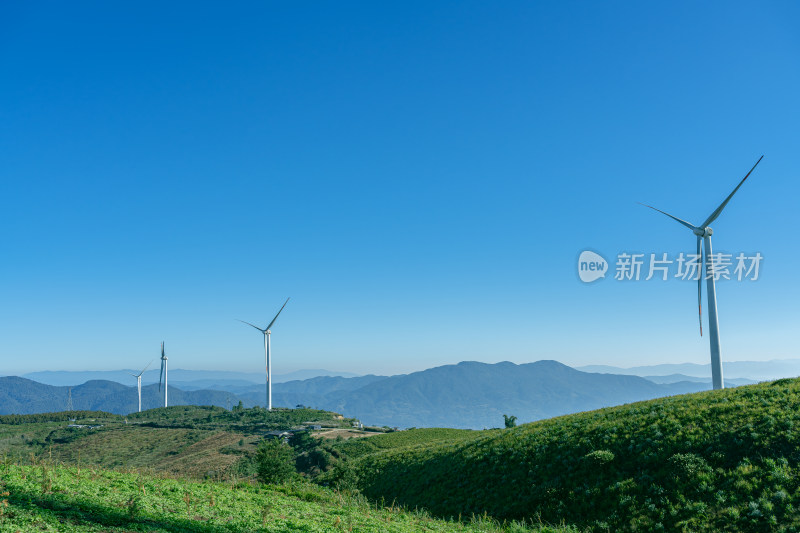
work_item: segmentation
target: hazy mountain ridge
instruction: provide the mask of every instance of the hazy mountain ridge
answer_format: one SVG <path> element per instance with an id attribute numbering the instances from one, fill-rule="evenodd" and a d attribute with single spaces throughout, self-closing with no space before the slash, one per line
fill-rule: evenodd
<path id="1" fill-rule="evenodd" d="M 510 362 L 492 364 L 469 362 L 442 366 L 408 374 L 387 377 L 371 375 L 354 377 L 323 376 L 273 384 L 273 405 L 288 407 L 302 405 L 338 412 L 361 419 L 365 424 L 405 427 L 445 427 L 477 429 L 502 426 L 504 414 L 517 416 L 520 423 L 643 400 L 710 389 L 710 385 L 701 378 L 689 377 L 682 381 L 659 384 L 639 376 L 583 372 L 554 361 L 540 361 L 518 365 Z M 231 406 L 242 400 L 245 406 L 265 405 L 265 384 L 228 378 L 232 375 L 226 373 L 214 380 L 201 373 L 205 380 L 185 382 L 170 379 L 170 405 L 185 404 Z M 21 378 L 0 378 L 0 413 L 26 413 L 65 410 L 68 387 L 54 387 L 26 380 L 28 385 L 20 389 Z M 91 381 L 73 388 L 73 405 L 75 409 L 94 409 L 123 414 L 136 411 L 136 388 L 109 381 Z M 161 406 L 163 396 L 156 385 L 145 385 L 143 389 L 143 409 Z M 207 386 L 204 390 L 185 390 L 177 385 L 189 388 Z M 225 390 L 213 390 L 210 385 L 221 384 Z M 682 376 L 666 376 L 670 381 Z"/>
<path id="2" fill-rule="evenodd" d="M 742 378 L 756 382 L 783 378 L 800 376 L 800 359 L 777 359 L 765 361 L 741 361 L 723 362 L 723 377 L 737 379 Z M 624 368 L 606 365 L 589 365 L 574 367 L 578 370 L 588 372 L 645 376 L 665 376 L 673 374 L 681 374 L 692 377 L 711 378 L 710 364 L 680 363 L 674 363 Z"/>
<path id="3" fill-rule="evenodd" d="M 278 384 L 272 390 L 275 405 L 293 406 L 299 404 L 343 413 L 360 419 L 367 424 L 407 427 L 446 427 L 478 429 L 503 425 L 503 414 L 518 416 L 520 423 L 630 402 L 709 389 L 711 384 L 688 382 L 657 384 L 640 377 L 580 372 L 556 361 L 539 361 L 520 365 L 508 362 L 492 364 L 469 362 L 443 366 L 409 374 L 388 377 L 366 376 L 359 378 L 327 378 Z M 242 396 L 254 403 L 263 403 L 263 386 L 259 392 Z"/>
<path id="4" fill-rule="evenodd" d="M 73 409 L 104 411 L 116 414 L 128 414 L 138 410 L 138 396 L 136 388 L 105 380 L 92 380 L 74 387 L 49 385 L 40 383 L 22 377 L 0 377 L 0 414 L 27 414 L 62 411 L 66 410 L 69 395 L 71 390 Z M 229 392 L 209 390 L 185 391 L 169 386 L 169 405 L 213 405 L 224 407 L 237 404 L 240 399 Z M 157 385 L 142 386 L 142 410 L 163 406 L 163 388 L 160 392 Z"/>
<path id="5" fill-rule="evenodd" d="M 140 369 L 127 369 L 104 371 L 42 371 L 26 373 L 19 376 L 44 384 L 59 386 L 76 386 L 92 380 L 104 380 L 117 382 L 126 385 L 136 379 L 130 375 L 140 373 Z M 237 384 L 241 386 L 248 384 L 263 384 L 265 380 L 264 372 L 257 373 L 226 371 L 222 370 L 192 370 L 177 368 L 168 370 L 170 383 L 189 383 L 193 382 L 204 383 L 206 387 L 219 389 L 221 384 Z M 357 373 L 337 372 L 321 369 L 304 369 L 284 374 L 273 374 L 273 383 L 310 379 L 319 376 L 358 377 Z M 155 368 L 151 368 L 143 373 L 143 384 L 159 383 L 159 361 L 154 359 Z"/>

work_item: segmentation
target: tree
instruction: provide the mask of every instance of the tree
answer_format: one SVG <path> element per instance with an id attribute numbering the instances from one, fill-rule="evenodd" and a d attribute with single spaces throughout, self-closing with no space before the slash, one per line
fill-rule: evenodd
<path id="1" fill-rule="evenodd" d="M 256 465 L 258 477 L 263 483 L 276 484 L 287 481 L 296 476 L 294 464 L 295 461 L 293 449 L 279 439 L 263 440 L 259 445 L 256 452 Z"/>
<path id="2" fill-rule="evenodd" d="M 307 452 L 319 447 L 320 441 L 312 436 L 309 431 L 300 431 L 295 433 L 289 438 L 288 443 L 290 445 L 294 448 L 297 453 Z"/>
<path id="3" fill-rule="evenodd" d="M 517 418 L 516 416 L 509 416 L 504 414 L 503 417 L 504 417 L 505 427 L 507 428 L 511 428 L 516 426 L 516 422 Z"/>

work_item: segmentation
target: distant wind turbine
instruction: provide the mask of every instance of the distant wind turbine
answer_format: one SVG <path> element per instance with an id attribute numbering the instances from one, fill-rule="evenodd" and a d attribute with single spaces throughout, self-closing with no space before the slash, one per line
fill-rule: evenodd
<path id="1" fill-rule="evenodd" d="M 267 389 L 266 393 L 267 399 L 267 408 L 270 412 L 272 409 L 272 403 L 271 356 L 270 349 L 271 343 L 270 339 L 271 333 L 270 329 L 277 319 L 281 312 L 288 302 L 290 298 L 288 298 L 278 312 L 266 328 L 262 329 L 248 322 L 238 320 L 260 331 L 264 335 L 266 370 Z"/>
<path id="2" fill-rule="evenodd" d="M 138 412 L 141 412 L 141 381 L 143 373 L 144 373 L 153 361 L 151 360 L 142 371 L 138 374 L 129 374 L 137 378 L 138 400 Z"/>
<path id="3" fill-rule="evenodd" d="M 695 226 L 685 221 L 649 205 L 641 204 L 667 216 L 691 230 L 697 236 L 697 248 L 698 262 L 701 255 L 701 240 L 703 245 L 703 260 L 706 272 L 709 332 L 712 378 L 713 389 L 720 389 L 724 388 L 723 374 L 721 360 L 715 284 L 713 271 L 711 237 L 713 230 L 709 225 L 716 220 L 731 199 L 763 158 L 763 154 L 748 173 L 728 196 L 708 217 L 700 226 Z M 701 337 L 702 335 L 702 309 L 701 302 L 702 280 L 702 268 L 698 268 L 698 306 Z"/>
<path id="4" fill-rule="evenodd" d="M 163 376 L 164 390 L 164 407 L 168 407 L 168 399 L 167 376 L 167 358 L 165 354 L 164 346 L 164 342 L 162 340 L 161 347 L 161 366 L 159 384 L 159 392 L 161 389 L 161 382 Z"/>

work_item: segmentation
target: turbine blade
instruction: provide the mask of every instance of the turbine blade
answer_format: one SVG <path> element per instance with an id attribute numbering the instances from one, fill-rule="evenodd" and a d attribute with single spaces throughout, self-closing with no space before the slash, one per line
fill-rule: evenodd
<path id="1" fill-rule="evenodd" d="M 705 228 L 715 220 L 721 213 L 727 204 L 763 158 L 763 154 L 743 179 L 739 183 L 736 187 L 730 194 L 708 218 L 701 227 Z"/>
<path id="2" fill-rule="evenodd" d="M 699 229 L 691 224 L 685 221 L 658 209 L 652 206 L 638 202 L 641 205 L 648 207 L 669 217 L 683 225 L 688 228 L 692 230 Z"/>
<path id="3" fill-rule="evenodd" d="M 266 330 L 270 330 L 273 324 L 274 324 L 281 312 L 288 302 L 290 298 L 287 298 L 287 299 L 283 305 L 273 319 L 269 324 L 266 329 Z"/>
<path id="4" fill-rule="evenodd" d="M 140 373 L 139 373 L 137 377 L 143 375 L 143 374 L 152 363 L 153 361 L 152 359 Z"/>
<path id="5" fill-rule="evenodd" d="M 161 364 L 161 368 L 159 378 L 159 392 L 161 389 L 161 385 L 164 372 L 164 360 L 162 357 Z"/>
<path id="6" fill-rule="evenodd" d="M 252 327 L 258 330 L 263 333 L 266 333 L 266 329 L 262 329 L 248 322 L 242 320 L 236 319 L 238 321 L 251 326 Z"/>
<path id="7" fill-rule="evenodd" d="M 703 264 L 701 252 L 701 238 L 700 236 L 697 237 L 698 275 L 698 300 L 699 318 L 700 334 L 702 338 L 703 333 L 702 328 L 702 307 L 701 302 L 702 280 L 702 270 Z"/>

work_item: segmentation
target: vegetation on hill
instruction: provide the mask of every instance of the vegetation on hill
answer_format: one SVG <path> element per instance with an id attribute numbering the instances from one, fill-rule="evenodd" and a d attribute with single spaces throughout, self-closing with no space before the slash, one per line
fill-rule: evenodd
<path id="1" fill-rule="evenodd" d="M 488 431 L 480 431 L 444 428 L 420 428 L 391 433 L 386 433 L 367 438 L 350 439 L 338 442 L 330 443 L 328 446 L 347 458 L 354 459 L 372 453 L 400 448 L 407 448 L 420 446 L 425 447 L 441 442 L 446 442 L 450 444 L 464 440 L 473 439 L 477 436 L 489 433 Z"/>
<path id="2" fill-rule="evenodd" d="M 132 413 L 126 417 L 129 422 L 156 427 L 181 427 L 191 429 L 220 430 L 244 432 L 251 434 L 260 433 L 271 430 L 288 429 L 315 423 L 324 427 L 350 427 L 353 420 L 344 418 L 340 415 L 328 411 L 306 408 L 291 409 L 283 408 L 274 408 L 272 412 L 260 407 L 246 408 L 235 407 L 230 411 L 220 407 L 183 405 L 164 408 L 153 409 L 139 413 Z"/>
<path id="3" fill-rule="evenodd" d="M 800 380 L 781 380 L 770 383 L 655 400 L 552 419 L 492 432 L 474 432 L 474 438 L 433 439 L 408 442 L 412 432 L 382 435 L 379 450 L 363 453 L 371 443 L 348 443 L 341 448 L 357 450 L 349 465 L 359 490 L 374 500 L 395 501 L 411 508 L 426 508 L 438 516 L 449 517 L 486 513 L 498 519 L 540 519 L 548 523 L 569 523 L 594 531 L 800 531 Z"/>
<path id="4" fill-rule="evenodd" d="M 295 433 L 286 444 L 280 436 L 268 442 L 269 430 L 315 425 L 339 428 L 328 433 L 367 435 L 349 428 L 353 421 L 330 412 L 309 409 L 279 410 L 176 406 L 123 417 L 95 412 L 81 413 L 77 427 L 67 427 L 75 412 L 0 418 L 0 454 L 14 458 L 5 462 L 6 474 L 14 468 L 26 483 L 32 475 L 42 491 L 31 513 L 48 524 L 44 509 L 62 509 L 67 503 L 52 503 L 74 492 L 45 489 L 53 466 L 41 467 L 41 458 L 70 465 L 72 475 L 88 467 L 137 468 L 140 475 L 155 472 L 215 480 L 286 482 L 281 490 L 312 494 L 305 503 L 319 503 L 323 509 L 301 511 L 302 518 L 331 510 L 327 489 L 307 487 L 308 479 L 337 490 L 412 509 L 423 509 L 446 521 L 481 516 L 509 522 L 523 520 L 529 524 L 569 524 L 576 531 L 800 531 L 800 380 L 787 380 L 649 401 L 495 430 L 417 429 L 349 439 L 323 439 L 308 431 Z M 108 509 L 129 531 L 151 528 L 192 529 L 164 510 L 133 522 L 123 511 Z M 23 486 L 9 501 L 23 517 L 31 491 Z M 66 515 L 58 511 L 52 520 L 85 520 L 81 512 Z M 419 530 L 422 518 L 412 513 L 407 530 Z M 204 518 L 205 531 L 227 531 Z M 38 464 L 33 471 L 11 465 Z M 365 521 L 358 530 L 370 530 L 374 524 Z M 93 480 L 112 475 L 94 473 Z M 261 503 L 275 500 L 266 494 Z M 190 501 L 207 497 L 188 495 Z M 237 530 L 253 530 L 251 524 Z"/>
<path id="5" fill-rule="evenodd" d="M 33 414 L 24 414 L 0 415 L 0 424 L 12 425 L 27 424 L 32 424 L 46 422 L 65 422 L 79 419 L 83 420 L 88 419 L 109 419 L 118 421 L 123 419 L 120 416 L 100 411 L 63 411 L 61 412 L 53 412 Z"/>
<path id="6" fill-rule="evenodd" d="M 246 409 L 237 407 L 231 412 L 218 407 L 188 406 L 176 406 L 145 411 L 125 417 L 99 412 L 69 412 L 32 415 L 10 415 L 0 418 L 0 456 L 5 455 L 21 463 L 30 462 L 31 454 L 74 465 L 91 465 L 109 468 L 133 468 L 201 478 L 225 479 L 235 477 L 256 476 L 256 466 L 254 460 L 256 447 L 267 432 L 312 424 L 327 427 L 349 427 L 353 421 L 335 413 L 310 409 L 278 409 L 268 412 L 261 408 Z"/>
<path id="7" fill-rule="evenodd" d="M 489 519 L 479 517 L 467 523 L 455 523 L 434 519 L 422 512 L 407 512 L 395 507 L 377 508 L 360 499 L 304 483 L 266 486 L 193 481 L 150 476 L 139 474 L 43 464 L 22 466 L 6 462 L 0 468 L 0 530 L 5 531 L 119 532 L 138 531 L 165 531 L 211 533 L 232 532 L 283 531 L 328 532 L 334 531 L 383 532 L 469 532 L 530 531 L 520 524 L 500 525 Z M 573 530 L 534 527 L 534 531 L 558 533 Z"/>

